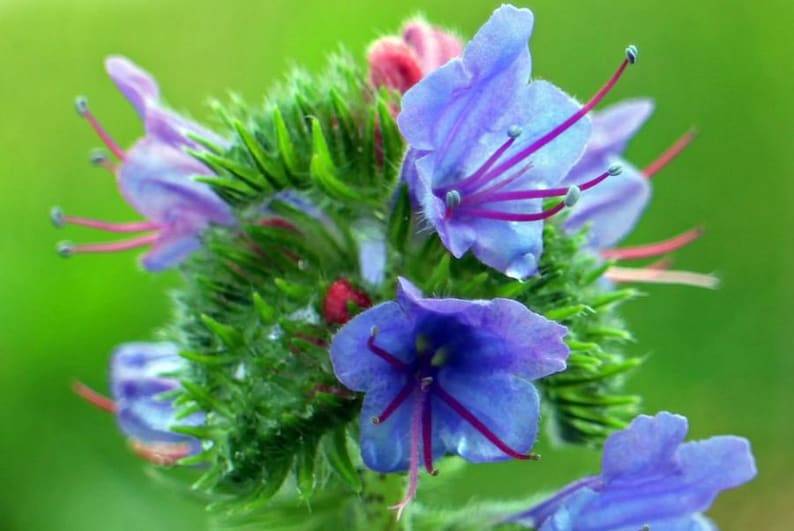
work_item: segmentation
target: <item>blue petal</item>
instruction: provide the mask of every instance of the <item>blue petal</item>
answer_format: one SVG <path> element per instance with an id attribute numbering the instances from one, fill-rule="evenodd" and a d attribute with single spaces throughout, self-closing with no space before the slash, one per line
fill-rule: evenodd
<path id="1" fill-rule="evenodd" d="M 122 56 L 109 56 L 105 62 L 106 71 L 115 84 L 136 110 L 142 120 L 145 120 L 147 107 L 158 102 L 160 96 L 157 84 L 152 76 L 127 58 Z"/>
<path id="2" fill-rule="evenodd" d="M 410 363 L 415 359 L 413 323 L 396 302 L 384 302 L 358 315 L 342 327 L 332 340 L 330 347 L 330 355 L 336 377 L 351 390 L 368 392 L 372 388 L 378 388 L 382 385 L 391 385 L 395 381 L 403 381 L 402 371 L 397 370 L 381 358 L 369 350 L 367 343 L 373 327 L 377 327 L 378 332 L 375 338 L 375 344 L 403 362 Z"/>
<path id="3" fill-rule="evenodd" d="M 636 417 L 626 429 L 614 433 L 605 441 L 602 460 L 602 477 L 606 482 L 619 481 L 623 478 L 651 478 L 675 473 L 677 468 L 674 464 L 674 455 L 685 438 L 688 430 L 687 418 L 663 411 L 654 417 L 643 415 Z"/>
<path id="4" fill-rule="evenodd" d="M 529 381 L 502 373 L 482 373 L 478 376 L 443 370 L 438 373 L 438 384 L 451 395 L 510 448 L 520 453 L 527 453 L 534 445 L 537 435 L 539 415 L 539 399 L 537 391 Z M 439 400 L 435 400 L 434 416 L 439 422 L 438 431 L 445 448 L 471 462 L 487 462 L 511 459 L 463 418 Z"/>
<path id="5" fill-rule="evenodd" d="M 201 248 L 202 244 L 200 239 L 197 234 L 197 228 L 186 232 L 164 231 L 159 234 L 157 241 L 154 242 L 150 250 L 145 254 L 141 260 L 142 265 L 147 271 L 156 272 L 168 269 L 177 265 L 188 257 L 193 253 Z"/>
<path id="6" fill-rule="evenodd" d="M 448 316 L 453 317 L 455 321 L 447 321 L 449 328 L 462 328 L 461 332 L 439 331 L 446 335 L 444 343 L 450 354 L 447 370 L 472 376 L 499 371 L 534 380 L 565 369 L 569 350 L 563 339 L 568 332 L 567 328 L 531 311 L 521 303 L 510 299 L 476 300 L 424 298 L 415 286 L 401 277 L 398 282 L 398 302 L 406 314 L 431 317 Z"/>
<path id="7" fill-rule="evenodd" d="M 714 437 L 705 441 L 691 442 L 679 446 L 673 457 L 669 455 L 675 440 L 681 437 L 681 418 L 665 413 L 651 419 L 644 417 L 636 427 L 632 424 L 633 435 L 610 450 L 614 452 L 622 451 L 629 464 L 621 467 L 616 461 L 618 456 L 612 456 L 610 470 L 620 473 L 610 479 L 605 478 L 605 485 L 599 495 L 588 503 L 577 520 L 577 529 L 590 530 L 619 528 L 623 526 L 640 526 L 647 522 L 681 520 L 707 510 L 721 491 L 735 487 L 752 479 L 756 473 L 755 464 L 747 441 L 741 437 L 727 436 Z"/>
<path id="8" fill-rule="evenodd" d="M 209 169 L 188 155 L 155 139 L 147 137 L 135 144 L 120 167 L 119 184 L 122 194 L 129 204 L 151 221 L 167 225 L 181 219 L 181 225 L 202 226 L 211 221 L 223 225 L 231 225 L 235 223 L 235 219 L 228 205 L 216 195 L 207 184 L 193 180 L 192 176 L 214 175 Z"/>
<path id="9" fill-rule="evenodd" d="M 385 273 L 387 249 L 382 227 L 373 221 L 366 221 L 364 222 L 356 223 L 354 234 L 358 243 L 359 253 L 359 268 L 361 275 L 366 282 L 373 286 L 379 286 L 383 282 Z"/>
<path id="10" fill-rule="evenodd" d="M 172 432 L 171 428 L 176 425 L 201 425 L 204 421 L 204 414 L 199 412 L 179 420 L 175 419 L 177 412 L 172 400 L 162 397 L 163 393 L 175 390 L 179 384 L 177 380 L 169 375 L 185 368 L 186 361 L 177 355 L 178 349 L 173 343 L 127 343 L 117 348 L 112 355 L 110 376 L 112 395 L 118 406 L 117 416 L 120 427 L 127 437 L 147 443 L 168 442 L 193 442 L 194 438 Z"/>
<path id="11" fill-rule="evenodd" d="M 230 148 L 231 142 L 197 123 L 187 119 L 172 111 L 158 106 L 151 106 L 147 109 L 145 123 L 146 134 L 174 147 L 187 147 L 200 150 L 204 148 L 187 135 L 194 135 L 209 141 L 222 149 Z"/>
<path id="12" fill-rule="evenodd" d="M 379 416 L 398 394 L 407 380 L 406 375 L 373 382 L 365 397 L 360 418 L 360 443 L 362 459 L 367 467 L 382 473 L 404 470 L 409 467 L 410 458 L 412 405 L 414 398 L 410 397 L 384 422 L 375 425 L 371 418 Z"/>
<path id="13" fill-rule="evenodd" d="M 614 157 L 599 157 L 590 160 L 587 166 L 578 165 L 566 180 L 570 184 L 580 184 L 596 177 L 614 163 L 620 164 L 623 170 L 620 175 L 612 176 L 593 188 L 584 192 L 565 222 L 565 229 L 570 232 L 577 231 L 586 224 L 590 224 L 589 243 L 592 248 L 599 250 L 613 247 L 631 232 L 644 211 L 650 199 L 651 187 L 647 179 L 640 171 L 624 160 Z"/>
<path id="14" fill-rule="evenodd" d="M 451 218 L 446 218 L 444 201 L 434 194 L 434 189 L 442 185 L 450 185 L 474 171 L 507 139 L 506 131 L 512 125 L 521 125 L 523 133 L 503 158 L 511 156 L 552 130 L 580 108 L 577 102 L 549 83 L 540 81 L 518 86 L 512 89 L 519 97 L 511 101 L 493 103 L 500 109 L 489 109 L 485 113 L 497 129 L 488 134 L 478 130 L 476 139 L 460 146 L 464 159 L 444 163 L 437 152 L 428 153 L 415 161 L 417 175 L 409 181 L 414 183 L 413 191 L 420 203 L 426 218 L 434 225 L 442 241 L 454 256 L 461 257 L 469 248 L 484 263 L 514 278 L 522 279 L 536 272 L 542 249 L 542 222 L 513 222 L 468 216 L 463 209 L 454 213 Z M 583 118 L 564 133 L 528 158 L 533 164 L 505 191 L 537 189 L 558 184 L 574 165 L 581 155 L 589 133 L 589 119 Z M 537 213 L 543 208 L 541 200 L 521 200 L 503 203 L 483 204 L 484 208 L 513 213 Z M 503 125 L 493 121 L 504 112 L 507 119 Z M 452 142 L 456 144 L 463 141 L 456 137 Z M 409 157 L 407 163 L 414 161 Z"/>
<path id="15" fill-rule="evenodd" d="M 650 116 L 654 108 L 653 100 L 647 99 L 631 99 L 622 101 L 608 107 L 601 111 L 591 113 L 592 125 L 592 134 L 587 146 L 586 153 L 608 152 L 615 155 L 622 154 L 628 142 L 638 131 Z"/>
<path id="16" fill-rule="evenodd" d="M 416 149 L 437 151 L 439 172 L 432 184 L 440 185 L 448 172 L 456 173 L 472 169 L 467 167 L 464 160 L 481 161 L 493 152 L 492 143 L 482 142 L 480 138 L 489 133 L 498 132 L 500 145 L 505 140 L 504 133 L 517 119 L 511 116 L 512 103 L 521 97 L 517 89 L 527 84 L 531 73 L 531 62 L 527 44 L 532 31 L 533 16 L 529 10 L 504 6 L 496 11 L 467 46 L 462 59 L 454 59 L 422 80 L 404 95 L 398 124 L 409 145 Z"/>

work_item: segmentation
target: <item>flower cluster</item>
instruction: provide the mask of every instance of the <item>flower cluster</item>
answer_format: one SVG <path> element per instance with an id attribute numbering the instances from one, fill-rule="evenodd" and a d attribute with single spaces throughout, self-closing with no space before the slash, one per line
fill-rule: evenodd
<path id="1" fill-rule="evenodd" d="M 74 245 L 66 242 L 59 244 L 59 252 L 65 256 L 81 253 L 112 252 L 152 245 L 141 262 L 148 271 L 159 271 L 178 264 L 201 246 L 199 235 L 210 223 L 229 226 L 236 222 L 230 207 L 217 196 L 207 184 L 196 181 L 195 177 L 213 175 L 211 170 L 184 151 L 203 148 L 194 138 L 201 138 L 220 146 L 229 145 L 227 140 L 162 106 L 158 86 L 152 77 L 125 57 L 111 57 L 105 62 L 108 74 L 135 109 L 143 122 L 146 135 L 125 152 L 109 135 L 90 111 L 85 98 L 78 98 L 76 105 L 78 114 L 86 119 L 119 162 L 111 162 L 102 152 L 94 155 L 94 162 L 103 166 L 115 174 L 122 197 L 136 210 L 144 216 L 145 222 L 113 223 L 64 215 L 58 207 L 52 210 L 52 218 L 57 227 L 66 224 L 81 225 L 110 232 L 125 233 L 144 232 L 148 234 L 128 240 L 110 243 Z"/>
<path id="2" fill-rule="evenodd" d="M 348 57 L 336 58 L 330 71 L 317 79 L 299 71 L 260 108 L 238 103 L 220 112 L 228 131 L 219 135 L 165 108 L 153 78 L 125 58 L 111 57 L 107 71 L 142 119 L 146 135 L 125 152 L 109 137 L 81 98 L 77 107 L 118 161 L 99 155 L 95 161 L 115 173 L 123 198 L 146 219 L 122 225 L 53 213 L 53 221 L 119 232 L 148 232 L 125 242 L 60 246 L 63 254 L 112 251 L 152 244 L 142 263 L 151 272 L 179 265 L 186 279 L 164 343 L 130 343 L 117 348 L 111 363 L 112 400 L 78 384 L 77 393 L 114 414 L 136 453 L 161 464 L 197 464 L 194 486 L 231 513 L 258 508 L 277 493 L 290 475 L 303 501 L 324 489 L 323 501 L 303 516 L 321 527 L 395 527 L 417 494 L 421 469 L 436 476 L 438 462 L 447 457 L 473 463 L 539 459 L 532 451 L 540 435 L 604 448 L 602 473 L 577 481 L 522 513 L 500 514 L 496 524 L 471 508 L 461 512 L 474 528 L 516 523 L 545 531 L 619 529 L 706 529 L 710 525 L 703 515 L 719 492 L 751 480 L 756 470 L 746 439 L 726 436 L 685 444 L 686 418 L 676 415 L 638 416 L 640 398 L 622 394 L 625 374 L 642 362 L 621 351 L 629 334 L 616 312 L 635 292 L 614 287 L 619 282 L 665 282 L 714 287 L 714 276 L 669 270 L 669 254 L 700 237 L 697 228 L 665 241 L 630 247 L 616 247 L 632 230 L 651 198 L 650 179 L 690 144 L 690 131 L 642 171 L 624 159 L 624 149 L 653 111 L 650 100 L 635 99 L 596 109 L 638 57 L 638 48 L 629 45 L 616 70 L 588 101 L 581 103 L 550 82 L 533 79 L 529 42 L 535 21 L 531 11 L 504 4 L 464 47 L 456 35 L 418 19 L 405 24 L 400 37 L 382 37 L 369 48 L 365 73 Z M 406 513 L 415 527 L 452 526 L 452 516 L 416 506 Z M 614 262 L 652 258 L 658 261 L 637 269 Z"/>

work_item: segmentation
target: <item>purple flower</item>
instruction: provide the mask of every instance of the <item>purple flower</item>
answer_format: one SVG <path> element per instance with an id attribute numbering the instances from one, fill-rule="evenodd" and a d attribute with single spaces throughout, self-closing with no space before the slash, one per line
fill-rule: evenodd
<path id="1" fill-rule="evenodd" d="M 597 178 L 605 166 L 618 165 L 623 169 L 620 174 L 607 180 L 586 194 L 573 206 L 564 226 L 570 232 L 574 232 L 589 224 L 589 247 L 592 252 L 606 259 L 628 260 L 658 257 L 672 252 L 696 240 L 703 231 L 697 228 L 687 231 L 667 240 L 629 247 L 612 248 L 631 232 L 648 204 L 651 193 L 650 178 L 677 156 L 694 139 L 694 132 L 687 133 L 645 169 L 641 171 L 621 157 L 627 144 L 649 117 L 653 109 L 653 103 L 648 99 L 626 100 L 599 112 L 591 112 L 592 132 L 584 154 L 561 184 L 570 186 Z M 611 267 L 604 276 L 609 280 L 619 282 L 641 282 L 674 283 L 714 288 L 718 282 L 717 277 L 692 272 L 667 270 L 667 259 L 643 268 Z"/>
<path id="2" fill-rule="evenodd" d="M 471 462 L 495 461 L 510 458 L 527 459 L 537 436 L 539 396 L 531 381 L 565 369 L 568 350 L 562 339 L 567 329 L 532 312 L 516 301 L 504 299 L 469 301 L 465 300 L 424 298 L 410 282 L 400 278 L 396 301 L 385 302 L 362 313 L 346 324 L 333 339 L 329 350 L 337 378 L 350 389 L 365 393 L 361 416 L 361 451 L 364 464 L 378 472 L 411 471 L 411 485 L 408 495 L 397 507 L 403 508 L 415 494 L 420 460 L 428 472 L 433 473 L 433 461 L 446 454 L 456 454 Z"/>
<path id="3" fill-rule="evenodd" d="M 58 227 L 68 223 L 121 233 L 148 232 L 133 239 L 109 243 L 74 245 L 66 243 L 59 244 L 59 251 L 66 256 L 77 253 L 96 252 L 111 252 L 152 245 L 141 261 L 147 270 L 159 271 L 176 265 L 202 246 L 198 235 L 210 224 L 233 225 L 236 221 L 231 209 L 207 184 L 195 181 L 193 177 L 213 175 L 210 169 L 185 152 L 185 148 L 200 150 L 201 146 L 190 138 L 189 134 L 198 135 L 224 148 L 229 143 L 224 139 L 162 106 L 159 99 L 159 90 L 153 78 L 126 58 L 110 57 L 105 64 L 111 78 L 135 108 L 144 123 L 146 135 L 125 152 L 114 142 L 90 111 L 84 98 L 78 99 L 77 110 L 91 125 L 112 153 L 120 160 L 115 164 L 102 155 L 95 157 L 95 162 L 107 168 L 116 175 L 121 194 L 130 205 L 145 217 L 146 221 L 127 223 L 112 223 L 65 215 L 56 207 L 51 216 Z"/>
<path id="4" fill-rule="evenodd" d="M 576 231 L 586 224 L 590 224 L 590 245 L 596 249 L 607 249 L 623 239 L 633 228 L 649 201 L 651 188 L 647 177 L 639 170 L 622 158 L 622 154 L 628 142 L 649 117 L 653 109 L 651 100 L 639 99 L 625 101 L 591 114 L 592 131 L 583 156 L 561 183 L 565 185 L 573 185 L 593 179 L 611 164 L 619 164 L 622 168 L 621 174 L 610 179 L 586 194 L 573 206 L 564 226 L 570 232 Z"/>
<path id="5" fill-rule="evenodd" d="M 424 216 L 437 232 L 446 248 L 457 258 L 470 250 L 484 263 L 514 278 L 525 278 L 535 272 L 542 249 L 542 220 L 573 204 L 581 191 L 594 187 L 608 176 L 618 174 L 619 168 L 602 168 L 600 175 L 589 181 L 556 188 L 583 153 L 590 131 L 588 113 L 613 87 L 629 63 L 636 62 L 637 48 L 629 47 L 626 58 L 613 76 L 586 105 L 582 106 L 547 81 L 530 81 L 531 61 L 527 43 L 532 31 L 533 17 L 531 11 L 506 5 L 498 8 L 465 49 L 462 58 L 452 60 L 420 81 L 404 95 L 398 124 L 410 148 L 403 165 L 402 176 Z M 556 206 L 543 211 L 543 198 L 564 197 Z"/>
<path id="6" fill-rule="evenodd" d="M 629 427 L 610 436 L 604 446 L 601 474 L 580 480 L 566 487 L 550 499 L 525 512 L 509 519 L 546 531 L 595 531 L 599 530 L 634 531 L 643 528 L 663 531 L 689 531 L 714 529 L 712 524 L 699 513 L 708 509 L 721 491 L 736 487 L 751 480 L 757 473 L 748 440 L 734 436 L 718 436 L 702 441 L 683 443 L 688 427 L 686 417 L 663 412 L 653 417 L 642 415 L 637 417 Z"/>
<path id="7" fill-rule="evenodd" d="M 116 405 L 116 414 L 121 431 L 132 441 L 133 448 L 140 451 L 148 449 L 152 452 L 170 456 L 174 459 L 197 453 L 201 450 L 200 440 L 171 430 L 176 425 L 197 426 L 204 424 L 205 415 L 201 412 L 194 413 L 182 419 L 177 419 L 177 410 L 172 399 L 162 395 L 175 390 L 179 387 L 179 382 L 173 375 L 186 367 L 186 361 L 178 355 L 178 347 L 171 343 L 129 343 L 119 346 L 112 355 L 110 376 L 112 397 Z"/>

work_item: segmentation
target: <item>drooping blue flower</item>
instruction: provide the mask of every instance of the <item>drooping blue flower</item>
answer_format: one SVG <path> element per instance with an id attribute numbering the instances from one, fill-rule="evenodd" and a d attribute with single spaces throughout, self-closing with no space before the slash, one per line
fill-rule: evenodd
<path id="1" fill-rule="evenodd" d="M 536 271 L 542 248 L 542 221 L 574 202 L 580 192 L 619 172 L 618 168 L 602 168 L 599 178 L 555 189 L 583 153 L 590 131 L 588 113 L 616 83 L 628 64 L 637 61 L 637 48 L 629 47 L 626 58 L 616 73 L 586 105 L 582 106 L 555 86 L 545 81 L 530 81 L 531 61 L 527 43 L 532 31 L 533 17 L 531 11 L 506 5 L 497 9 L 464 50 L 462 58 L 452 60 L 420 81 L 404 95 L 398 124 L 410 147 L 402 167 L 402 177 L 424 216 L 437 232 L 442 242 L 456 258 L 470 250 L 484 263 L 514 278 L 525 278 Z M 543 198 L 566 197 L 556 206 L 543 211 Z"/>
<path id="2" fill-rule="evenodd" d="M 653 109 L 653 103 L 645 98 L 620 102 L 598 112 L 591 112 L 592 130 L 584 155 L 562 182 L 563 186 L 571 186 L 597 178 L 604 166 L 619 165 L 623 171 L 582 195 L 565 221 L 565 228 L 570 232 L 579 231 L 585 224 L 589 226 L 589 250 L 604 259 L 628 260 L 659 257 L 670 253 L 696 240 L 702 231 L 698 228 L 689 230 L 667 240 L 622 248 L 613 248 L 631 232 L 648 204 L 651 194 L 650 178 L 679 154 L 694 138 L 693 130 L 684 135 L 655 161 L 641 171 L 622 157 L 627 144 L 649 117 Z M 664 260 L 652 266 L 643 268 L 611 267 L 604 276 L 609 280 L 620 282 L 649 282 L 687 284 L 702 287 L 715 287 L 718 283 L 716 276 L 685 271 L 670 271 Z"/>
<path id="3" fill-rule="evenodd" d="M 162 395 L 178 389 L 179 382 L 174 375 L 185 368 L 187 362 L 178 355 L 178 348 L 175 344 L 166 342 L 156 343 L 137 342 L 122 344 L 112 354 L 110 374 L 111 393 L 116 406 L 115 411 L 121 430 L 137 450 L 144 450 L 174 459 L 198 453 L 202 448 L 199 439 L 172 431 L 173 426 L 198 426 L 204 424 L 205 414 L 199 411 L 181 419 L 176 418 L 178 411 L 170 397 Z"/>
<path id="4" fill-rule="evenodd" d="M 662 411 L 654 417 L 640 415 L 625 429 L 611 435 L 604 445 L 601 474 L 580 480 L 564 488 L 551 498 L 524 513 L 508 519 L 545 531 L 636 531 L 645 527 L 655 531 L 705 531 L 715 528 L 701 513 L 707 510 L 721 491 L 736 487 L 751 480 L 757 473 L 748 440 L 734 436 L 719 436 L 696 442 L 683 442 L 688 429 L 687 418 Z"/>
<path id="5" fill-rule="evenodd" d="M 539 413 L 539 396 L 531 381 L 565 369 L 568 349 L 563 340 L 568 329 L 532 312 L 518 302 L 506 299 L 482 300 L 440 299 L 424 298 L 410 282 L 400 278 L 396 301 L 385 302 L 361 313 L 345 325 L 332 340 L 330 352 L 336 376 L 347 388 L 365 393 L 361 416 L 361 451 L 364 464 L 378 472 L 411 471 L 412 485 L 405 503 L 413 497 L 420 460 L 431 474 L 434 460 L 445 454 L 456 454 L 473 463 L 513 458 L 526 459 L 536 439 Z"/>
<path id="6" fill-rule="evenodd" d="M 562 181 L 563 185 L 574 185 L 596 178 L 608 165 L 619 164 L 623 170 L 620 174 L 609 179 L 582 196 L 570 210 L 564 226 L 569 231 L 576 231 L 586 224 L 590 224 L 589 234 L 591 247 L 599 250 L 608 248 L 619 242 L 632 230 L 648 203 L 651 191 L 650 183 L 645 175 L 621 156 L 628 142 L 649 117 L 653 109 L 653 103 L 647 99 L 626 100 L 598 112 L 591 113 L 592 131 L 582 158 Z"/>
<path id="7" fill-rule="evenodd" d="M 212 223 L 229 226 L 237 222 L 230 208 L 207 184 L 196 181 L 194 177 L 214 175 L 210 169 L 185 152 L 186 148 L 198 150 L 204 149 L 187 135 L 191 134 L 201 136 L 221 147 L 228 145 L 228 141 L 197 124 L 178 115 L 160 103 L 158 86 L 152 77 L 126 58 L 112 57 L 105 62 L 110 76 L 134 107 L 143 121 L 146 135 L 125 152 L 111 138 L 89 110 L 85 99 L 78 99 L 77 110 L 89 122 L 112 153 L 120 160 L 114 164 L 102 155 L 95 160 L 116 175 L 121 194 L 132 207 L 145 217 L 146 221 L 127 223 L 112 223 L 78 217 L 66 216 L 58 209 L 53 210 L 52 219 L 59 226 L 69 223 L 119 233 L 147 232 L 130 240 L 109 243 L 74 245 L 63 242 L 58 248 L 63 255 L 91 252 L 111 252 L 151 245 L 151 249 L 143 256 L 142 263 L 147 270 L 159 271 L 176 265 L 202 246 L 198 235 Z"/>

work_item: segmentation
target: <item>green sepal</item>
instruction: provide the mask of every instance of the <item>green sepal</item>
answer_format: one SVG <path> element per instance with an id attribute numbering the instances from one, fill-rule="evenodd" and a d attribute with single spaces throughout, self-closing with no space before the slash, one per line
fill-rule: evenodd
<path id="1" fill-rule="evenodd" d="M 310 166 L 310 174 L 316 187 L 330 198 L 342 201 L 354 201 L 361 198 L 361 194 L 348 186 L 336 176 L 337 170 L 330 153 L 320 122 L 314 117 L 310 118 L 312 131 L 313 151 Z"/>
<path id="2" fill-rule="evenodd" d="M 360 493 L 362 489 L 361 479 L 349 455 L 346 429 L 341 426 L 325 436 L 322 445 L 325 457 L 333 472 L 355 493 Z"/>
<path id="3" fill-rule="evenodd" d="M 200 317 L 202 322 L 229 348 L 234 348 L 238 346 L 242 343 L 242 335 L 239 330 L 232 326 L 225 324 L 219 322 L 207 314 L 202 314 Z"/>

